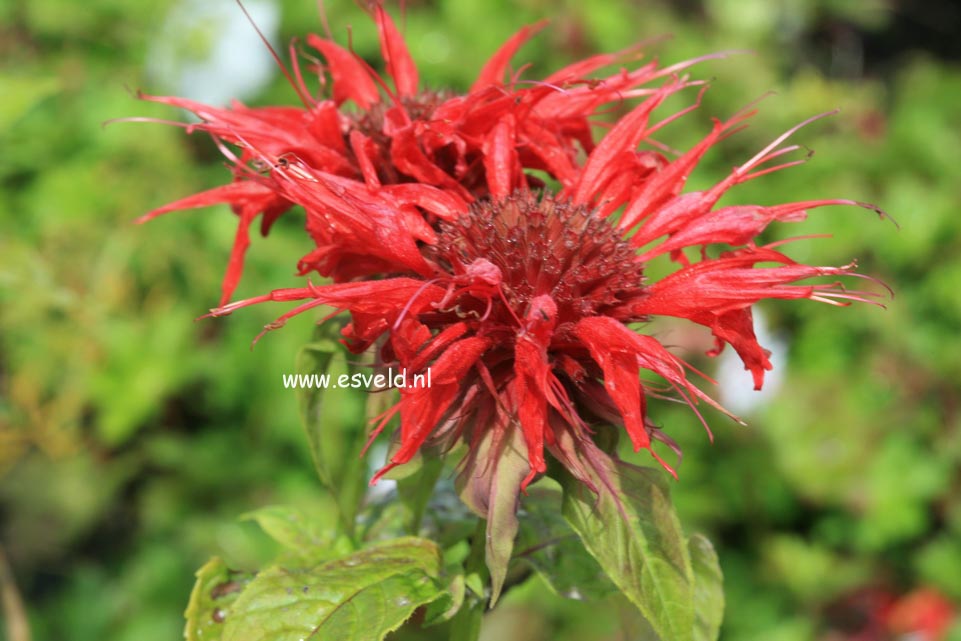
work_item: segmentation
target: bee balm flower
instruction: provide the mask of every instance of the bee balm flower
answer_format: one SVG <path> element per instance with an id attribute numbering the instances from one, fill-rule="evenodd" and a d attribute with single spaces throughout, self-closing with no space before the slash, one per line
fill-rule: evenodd
<path id="1" fill-rule="evenodd" d="M 547 451 L 585 482 L 591 481 L 583 466 L 600 453 L 591 436 L 597 424 L 621 425 L 637 450 L 647 449 L 673 474 L 674 469 L 651 448 L 653 440 L 677 447 L 649 418 L 646 397 L 675 394 L 694 408 L 701 402 L 718 406 L 687 378 L 690 368 L 653 337 L 633 327 L 658 315 L 684 318 L 710 328 L 716 340 L 715 354 L 728 344 L 738 353 L 759 389 L 770 364 L 753 331 L 751 307 L 762 299 L 806 299 L 846 306 L 852 301 L 871 302 L 876 293 L 846 290 L 838 280 L 821 285 L 797 283 L 811 278 L 853 276 L 854 263 L 841 267 L 801 265 L 780 251 L 780 243 L 757 245 L 756 238 L 770 223 L 803 221 L 806 210 L 829 205 L 867 205 L 846 200 L 816 200 L 768 206 L 750 205 L 715 207 L 721 196 L 733 186 L 796 163 L 769 164 L 797 147 L 782 145 L 789 131 L 707 191 L 683 193 L 685 179 L 710 147 L 754 113 L 744 112 L 716 125 L 702 141 L 672 161 L 656 152 L 636 150 L 645 137 L 676 116 L 651 124 L 652 109 L 689 83 L 673 78 L 620 120 L 558 191 L 512 186 L 513 163 L 498 163 L 486 174 L 489 196 L 451 213 L 430 242 L 396 244 L 381 255 L 392 267 L 381 277 L 338 284 L 287 289 L 220 307 L 211 313 L 219 317 L 251 304 L 269 301 L 304 301 L 266 329 L 278 328 L 291 316 L 324 304 L 352 313 L 352 323 L 344 329 L 345 343 L 357 353 L 379 344 L 380 358 L 415 374 L 431 367 L 432 387 L 400 389 L 400 402 L 380 420 L 374 435 L 399 413 L 400 446 L 374 480 L 410 459 L 428 441 L 447 447 L 461 440 L 473 447 L 493 433 L 496 444 L 520 431 L 527 458 L 527 471 L 517 482 L 521 490 L 546 469 Z M 276 172 L 307 195 L 321 193 L 346 211 L 365 209 L 387 220 L 403 218 L 403 210 L 382 194 L 299 163 Z M 655 282 L 645 280 L 645 263 L 664 254 L 678 265 L 674 272 Z M 718 243 L 729 247 L 715 258 L 703 250 Z M 655 374 L 663 383 L 641 382 L 640 370 Z M 515 151 L 509 142 L 491 153 L 509 155 Z M 339 222 L 349 228 L 355 213 L 346 213 Z"/>
<path id="2" fill-rule="evenodd" d="M 539 170 L 566 186 L 578 178 L 577 157 L 594 149 L 590 120 L 605 104 L 651 93 L 641 86 L 698 62 L 694 60 L 662 69 L 653 61 L 631 71 L 621 69 L 605 78 L 590 77 L 601 69 L 638 56 L 634 49 L 617 54 L 599 55 L 561 69 L 539 82 L 528 82 L 507 73 L 512 56 L 542 25 L 525 27 L 507 41 L 486 63 L 467 94 L 422 89 L 416 66 L 392 20 L 380 5 L 372 9 L 389 82 L 354 53 L 327 39 L 309 35 L 306 42 L 325 59 L 319 75 L 326 97 L 314 97 L 307 88 L 295 57 L 293 71 L 286 72 L 304 106 L 247 107 L 239 103 L 223 109 L 182 98 L 146 96 L 142 98 L 191 110 L 202 122 L 183 126 L 212 135 L 232 166 L 233 182 L 160 207 L 139 219 L 145 221 L 171 211 L 227 203 L 240 218 L 223 286 L 221 304 L 227 303 L 238 284 L 249 245 L 249 227 L 259 216 L 264 236 L 277 218 L 296 203 L 306 209 L 306 228 L 317 248 L 298 262 L 300 274 L 315 272 L 341 282 L 390 270 L 382 255 L 392 240 L 371 242 L 372 231 L 354 235 L 355 226 L 383 227 L 383 238 L 403 238 L 403 243 L 434 242 L 436 226 L 476 200 L 541 184 L 526 171 Z M 388 202 L 391 221 L 359 211 L 354 225 L 347 229 L 337 222 L 343 216 L 330 199 L 306 193 L 302 182 L 313 171 L 359 182 Z M 299 170 L 301 185 L 289 180 Z"/>

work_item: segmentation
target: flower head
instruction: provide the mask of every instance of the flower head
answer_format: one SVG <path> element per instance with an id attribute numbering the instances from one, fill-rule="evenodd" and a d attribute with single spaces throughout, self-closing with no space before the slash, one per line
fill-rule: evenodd
<path id="1" fill-rule="evenodd" d="M 260 216 L 262 233 L 266 235 L 276 219 L 296 203 L 306 209 L 306 229 L 317 247 L 297 263 L 300 274 L 315 272 L 341 282 L 386 271 L 384 242 L 371 242 L 372 232 L 354 233 L 358 227 L 375 228 L 383 224 L 366 201 L 349 228 L 337 223 L 342 214 L 326 192 L 339 189 L 332 180 L 322 186 L 304 186 L 312 171 L 362 184 L 389 204 L 391 212 L 402 211 L 384 232 L 388 243 L 401 236 L 404 243 L 434 242 L 434 228 L 480 198 L 503 198 L 514 191 L 543 185 L 527 170 L 538 170 L 567 187 L 579 178 L 578 157 L 594 149 L 590 122 L 604 104 L 650 94 L 654 90 L 641 87 L 659 78 L 669 77 L 698 60 L 663 68 L 651 61 L 631 71 L 620 69 L 604 78 L 593 77 L 600 69 L 638 57 L 636 49 L 592 57 L 562 69 L 535 83 L 508 71 L 512 57 L 544 24 L 525 27 L 512 36 L 486 63 L 467 94 L 423 89 L 416 66 L 392 19 L 379 4 L 370 9 L 377 29 L 387 78 L 381 76 L 357 55 L 330 40 L 310 34 L 305 42 L 324 59 L 316 68 L 322 91 L 316 98 L 308 89 L 294 54 L 292 72 L 284 69 L 303 106 L 248 107 L 237 102 L 228 108 L 203 105 L 185 98 L 140 95 L 145 99 L 183 108 L 193 112 L 202 122 L 183 126 L 189 131 L 202 131 L 212 136 L 232 166 L 233 182 L 168 204 L 143 216 L 141 222 L 175 210 L 227 203 L 239 217 L 234 246 L 223 283 L 221 305 L 229 300 L 239 282 L 250 241 L 248 228 Z M 338 193 L 333 200 L 338 201 L 352 198 Z"/>
<path id="2" fill-rule="evenodd" d="M 413 374 L 432 368 L 432 387 L 401 389 L 400 402 L 378 421 L 372 439 L 399 413 L 400 446 L 374 481 L 392 467 L 406 463 L 428 441 L 447 448 L 461 441 L 469 445 L 468 466 L 473 468 L 478 444 L 492 433 L 496 442 L 522 433 L 528 468 L 519 483 L 521 489 L 546 470 L 547 451 L 585 483 L 593 477 L 583 469 L 598 452 L 591 435 L 599 424 L 621 425 L 637 450 L 648 449 L 671 473 L 675 470 L 651 448 L 655 440 L 680 453 L 675 443 L 657 428 L 648 415 L 647 398 L 674 395 L 695 408 L 701 402 L 719 406 L 689 380 L 690 368 L 656 339 L 632 327 L 658 315 L 684 318 L 710 328 L 716 340 L 715 355 L 727 344 L 734 348 L 760 388 L 770 363 L 753 330 L 751 306 L 763 299 L 808 299 L 840 305 L 873 301 L 874 293 L 848 290 L 837 280 L 822 285 L 797 283 L 815 277 L 853 276 L 854 263 L 842 267 L 801 265 L 780 251 L 780 243 L 757 245 L 756 238 L 770 223 L 803 221 L 807 210 L 828 205 L 868 205 L 847 200 L 817 200 L 768 206 L 716 206 L 723 193 L 736 185 L 799 162 L 770 163 L 798 147 L 783 144 L 793 128 L 705 192 L 683 192 L 686 177 L 712 145 L 745 122 L 752 110 L 716 124 L 700 143 L 672 160 L 654 151 L 638 151 L 638 144 L 677 115 L 652 123 L 651 113 L 666 97 L 691 85 L 674 77 L 622 118 L 555 192 L 531 184 L 508 190 L 511 165 L 494 165 L 486 174 L 489 196 L 449 212 L 420 243 L 397 243 L 379 256 L 389 266 L 381 276 L 346 283 L 279 290 L 213 310 L 218 317 L 250 304 L 268 301 L 304 301 L 266 329 L 278 328 L 290 317 L 322 304 L 350 312 L 353 318 L 344 331 L 344 342 L 357 353 L 376 345 L 383 363 L 395 363 Z M 292 162 L 275 173 L 308 195 L 322 193 L 344 213 L 337 221 L 347 228 L 354 224 L 353 207 L 389 221 L 405 220 L 406 212 L 381 191 Z M 677 265 L 673 273 L 653 283 L 645 280 L 645 263 L 665 254 Z M 661 383 L 640 380 L 639 371 L 652 373 Z M 719 244 L 727 248 L 715 257 L 705 250 Z"/>

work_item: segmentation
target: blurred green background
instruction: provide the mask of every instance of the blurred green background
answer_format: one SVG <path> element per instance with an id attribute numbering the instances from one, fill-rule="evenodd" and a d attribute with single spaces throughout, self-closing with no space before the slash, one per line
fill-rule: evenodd
<path id="1" fill-rule="evenodd" d="M 681 150 L 707 132 L 711 116 L 725 117 L 770 90 L 750 128 L 711 151 L 690 182 L 693 188 L 713 183 L 789 127 L 814 114 L 840 107 L 840 114 L 802 130 L 794 140 L 818 152 L 809 163 L 736 188 L 727 202 L 773 203 L 838 196 L 877 203 L 900 221 L 900 230 L 854 207 L 816 210 L 807 223 L 771 229 L 769 238 L 832 233 L 834 238 L 799 241 L 786 253 L 810 263 L 838 265 L 858 257 L 861 271 L 884 280 L 897 291 L 887 308 L 837 309 L 806 301 L 761 306 L 781 351 L 780 389 L 752 404 L 729 398 L 750 421 L 747 429 L 711 414 L 715 445 L 685 408 L 654 403 L 654 417 L 686 450 L 676 497 L 686 529 L 707 532 L 719 550 L 728 596 L 724 641 L 902 640 L 890 607 L 919 618 L 940 601 L 961 610 L 961 110 L 961 10 L 951 2 L 789 0 L 575 1 L 421 0 L 407 2 L 406 35 L 426 85 L 466 88 L 485 58 L 519 26 L 549 16 L 553 23 L 514 60 L 532 64 L 535 79 L 574 59 L 671 33 L 650 48 L 667 64 L 726 48 L 754 52 L 696 66 L 692 75 L 713 80 L 700 109 L 662 132 L 661 141 Z M 313 322 L 303 316 L 250 350 L 251 338 L 281 310 L 266 305 L 220 320 L 193 321 L 216 302 L 236 222 L 224 208 L 170 214 L 143 227 L 131 221 L 149 209 L 227 180 L 218 152 L 208 139 L 158 124 L 101 124 L 114 117 L 145 116 L 182 120 L 185 115 L 134 99 L 134 92 L 235 91 L 254 104 L 293 104 L 296 96 L 277 74 L 261 84 L 255 70 L 264 52 L 235 6 L 155 0 L 8 0 L 0 4 L 0 562 L 5 597 L 21 596 L 35 640 L 156 641 L 179 638 L 193 571 L 215 553 L 237 567 L 255 567 L 276 552 L 265 535 L 237 515 L 267 504 L 290 503 L 329 514 L 330 506 L 313 474 L 293 395 L 280 384 Z M 536 581 L 510 594 L 487 623 L 487 640 L 630 639 L 629 615 L 618 600 L 593 605 L 560 599 Z M 282 218 L 269 239 L 255 238 L 238 298 L 297 283 L 292 266 L 310 248 L 296 212 Z M 313 0 L 259 1 L 250 8 L 279 44 L 323 29 Z M 350 23 L 356 50 L 377 62 L 375 31 L 354 3 L 326 1 L 331 30 L 342 43 Z M 247 86 L 217 85 L 196 69 L 225 42 L 235 71 L 214 71 L 214 78 L 245 77 Z M 672 343 L 704 345 L 706 336 L 685 326 L 662 326 Z M 684 355 L 709 371 L 717 370 L 697 349 Z M 961 639 L 961 623 L 945 636 L 911 637 Z M 341 389 L 340 405 L 361 400 Z"/>

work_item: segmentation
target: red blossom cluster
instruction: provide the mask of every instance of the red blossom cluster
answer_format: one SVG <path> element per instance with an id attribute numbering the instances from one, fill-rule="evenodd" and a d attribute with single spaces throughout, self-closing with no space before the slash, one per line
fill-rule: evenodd
<path id="1" fill-rule="evenodd" d="M 830 605 L 826 612 L 830 629 L 819 639 L 828 641 L 947 641 L 952 624 L 958 619 L 957 609 L 945 595 L 931 587 L 919 587 L 906 594 L 899 595 L 888 588 L 876 586 L 862 588 Z"/>
<path id="2" fill-rule="evenodd" d="M 663 68 L 655 61 L 641 64 L 637 50 L 593 56 L 536 81 L 525 80 L 509 66 L 518 49 L 543 25 L 522 28 L 490 58 L 467 94 L 423 90 L 407 47 L 389 15 L 379 6 L 372 8 L 386 70 L 384 78 L 350 50 L 313 35 L 306 41 L 324 60 L 317 66 L 323 97 L 312 96 L 295 61 L 289 76 L 304 106 L 214 108 L 177 97 L 143 97 L 190 110 L 202 121 L 187 127 L 211 135 L 230 162 L 234 181 L 150 212 L 143 220 L 174 210 L 227 202 L 240 219 L 216 317 L 267 300 L 299 303 L 266 329 L 276 329 L 291 317 L 321 305 L 350 313 L 343 341 L 355 354 L 374 348 L 380 361 L 416 373 L 432 367 L 432 387 L 400 389 L 400 401 L 376 422 L 375 436 L 399 413 L 399 444 L 384 471 L 409 461 L 424 444 L 469 446 L 466 464 L 476 478 L 486 473 L 477 453 L 496 458 L 508 447 L 526 448 L 527 467 L 517 480 L 520 490 L 547 469 L 546 451 L 585 483 L 592 483 L 588 467 L 602 454 L 591 437 L 599 424 L 623 426 L 636 450 L 647 449 L 673 472 L 651 447 L 654 440 L 680 450 L 648 417 L 647 397 L 678 397 L 694 408 L 701 402 L 719 406 L 688 379 L 691 367 L 634 326 L 656 316 L 684 318 L 709 328 L 716 340 L 715 354 L 728 344 L 739 354 L 759 389 L 771 364 L 754 334 L 751 307 L 761 299 L 808 299 L 840 305 L 873 299 L 874 293 L 847 290 L 839 283 L 797 284 L 814 276 L 853 276 L 854 263 L 839 267 L 802 265 L 781 252 L 781 243 L 758 245 L 756 239 L 770 223 L 803 221 L 808 209 L 830 205 L 866 205 L 845 199 L 815 200 L 784 204 L 716 207 L 721 197 L 734 186 L 803 161 L 782 158 L 799 147 L 785 143 L 793 128 L 707 190 L 684 192 L 685 182 L 709 148 L 744 126 L 753 109 L 719 122 L 689 151 L 669 156 L 651 136 L 698 106 L 700 93 L 690 107 L 657 120 L 655 111 L 670 95 L 703 85 L 682 73 L 698 59 Z M 250 225 L 260 216 L 263 234 L 291 205 L 302 205 L 315 249 L 298 261 L 300 275 L 316 272 L 333 282 L 278 290 L 229 304 L 241 275 Z M 644 264 L 665 254 L 677 268 L 666 278 L 647 283 Z M 626 105 L 626 113 L 597 139 L 595 121 L 611 105 Z M 656 374 L 661 384 L 640 380 L 641 369 Z"/>

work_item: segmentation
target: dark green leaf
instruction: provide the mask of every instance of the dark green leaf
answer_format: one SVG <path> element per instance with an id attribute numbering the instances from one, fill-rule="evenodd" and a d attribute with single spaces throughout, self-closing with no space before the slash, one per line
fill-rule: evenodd
<path id="1" fill-rule="evenodd" d="M 560 475 L 564 491 L 563 514 L 580 536 L 585 546 L 621 591 L 638 607 L 662 639 L 674 641 L 692 641 L 694 626 L 694 603 L 693 574 L 685 540 L 671 501 L 664 473 L 659 470 L 636 467 L 611 459 L 597 449 L 587 454 L 569 446 L 568 451 L 579 457 L 585 480 L 578 480 L 566 472 Z M 598 489 L 596 495 L 584 482 L 589 481 Z"/>
<path id="2" fill-rule="evenodd" d="M 724 609 L 723 576 L 719 565 L 718 558 L 710 541 L 702 535 L 696 534 L 689 537 L 688 546 L 695 579 L 694 590 L 695 620 L 694 641 L 716 641 L 719 635 Z"/>
<path id="3" fill-rule="evenodd" d="M 354 641 L 379 641 L 406 621 L 417 608 L 441 597 L 446 593 L 440 580 L 441 556 L 439 549 L 431 541 L 409 537 L 374 546 L 343 558 L 306 569 L 290 569 L 275 566 L 260 573 L 247 587 L 227 612 L 222 641 L 298 641 L 309 638 Z"/>

